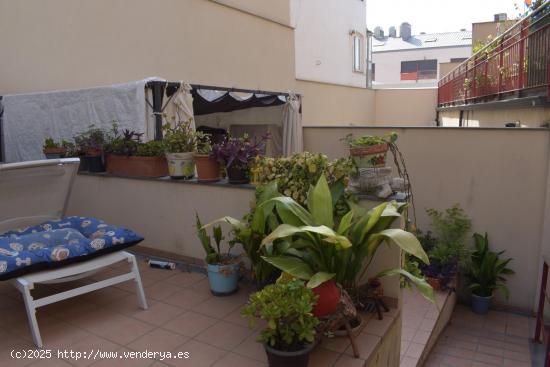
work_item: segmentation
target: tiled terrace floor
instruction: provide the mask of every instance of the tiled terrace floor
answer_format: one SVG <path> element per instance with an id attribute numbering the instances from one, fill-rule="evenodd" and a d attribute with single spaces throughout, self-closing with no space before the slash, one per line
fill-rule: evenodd
<path id="1" fill-rule="evenodd" d="M 529 340 L 533 336 L 534 328 L 534 319 L 511 313 L 491 311 L 485 316 L 475 315 L 468 307 L 457 305 L 453 314 L 450 325 L 444 330 L 433 350 L 425 366 L 430 367 L 448 366 L 465 367 L 503 366 L 508 367 L 528 367 L 537 365 L 532 363 Z"/>
<path id="2" fill-rule="evenodd" d="M 450 324 L 446 328 L 437 342 L 424 366 L 429 367 L 483 367 L 487 366 L 522 367 L 537 366 L 531 359 L 529 340 L 533 336 L 534 328 L 534 318 L 530 318 L 517 314 L 493 311 L 484 316 L 474 314 L 468 307 L 457 305 L 453 313 Z M 431 304 L 423 299 L 418 293 L 405 290 L 403 305 L 402 354 L 401 367 L 411 367 L 415 366 L 438 315 L 437 309 Z M 443 293 L 438 293 L 438 304 L 441 304 Z"/>
<path id="3" fill-rule="evenodd" d="M 403 315 L 401 341 L 401 367 L 416 367 L 424 349 L 429 339 L 439 315 L 439 311 L 437 307 L 428 301 L 417 292 L 410 289 L 403 289 L 403 308 L 402 313 Z M 436 292 L 436 301 L 441 309 L 446 299 L 446 292 Z"/>
<path id="4" fill-rule="evenodd" d="M 207 278 L 201 274 L 176 271 L 152 269 L 140 262 L 141 271 L 149 306 L 147 311 L 138 309 L 133 283 L 129 282 L 40 308 L 38 312 L 38 321 L 46 349 L 54 349 L 54 357 L 48 360 L 24 359 L 14 359 L 10 357 L 11 350 L 34 349 L 20 294 L 8 283 L 0 281 L 0 366 L 64 367 L 69 366 L 138 366 L 190 366 L 241 367 L 266 365 L 266 357 L 262 345 L 256 342 L 257 330 L 249 329 L 246 321 L 239 315 L 239 310 L 246 301 L 249 293 L 245 287 L 230 297 L 213 297 L 210 292 Z M 351 348 L 347 338 L 326 339 L 311 355 L 310 366 L 320 367 L 329 366 L 363 367 L 365 360 L 351 358 Z M 89 353 L 94 349 L 105 352 L 153 351 L 190 352 L 190 358 L 165 360 L 155 359 L 111 359 L 95 360 L 67 358 L 57 359 L 57 348 Z M 369 319 L 368 324 L 357 340 L 363 358 L 376 347 L 394 319 L 395 312 L 389 312 L 383 320 Z M 93 278 L 100 279 L 122 272 L 119 265 Z M 36 289 L 39 296 L 51 293 L 53 289 L 49 286 Z"/>

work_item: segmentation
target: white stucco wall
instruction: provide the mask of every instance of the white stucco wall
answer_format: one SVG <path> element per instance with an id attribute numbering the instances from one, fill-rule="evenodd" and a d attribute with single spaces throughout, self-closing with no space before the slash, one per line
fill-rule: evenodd
<path id="1" fill-rule="evenodd" d="M 295 27 L 295 46 L 296 78 L 302 80 L 322 82 L 361 87 L 366 87 L 366 73 L 354 72 L 352 62 L 353 52 L 351 31 L 355 30 L 365 36 L 366 28 L 366 2 L 361 0 L 293 0 L 291 10 L 292 23 Z"/>
<path id="2" fill-rule="evenodd" d="M 465 58 L 471 55 L 471 46 L 461 46 L 459 47 L 432 48 L 409 50 L 405 50 L 386 52 L 373 52 L 372 56 L 375 67 L 375 75 L 374 86 L 384 87 L 384 84 L 389 84 L 392 86 L 403 86 L 428 87 L 437 85 L 437 79 L 416 81 L 400 81 L 401 61 L 411 61 L 429 59 L 437 59 L 438 65 L 438 78 L 441 76 L 439 70 L 439 64 L 445 62 L 449 62 L 451 58 Z"/>

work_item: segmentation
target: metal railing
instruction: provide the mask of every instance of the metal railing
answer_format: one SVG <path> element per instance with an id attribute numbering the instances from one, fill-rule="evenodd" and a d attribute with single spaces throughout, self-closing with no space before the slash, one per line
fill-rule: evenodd
<path id="1" fill-rule="evenodd" d="M 546 349 L 544 367 L 550 367 L 550 335 L 548 335 L 549 330 L 547 328 L 544 324 L 544 313 L 545 303 L 548 302 L 550 303 L 550 297 L 547 290 L 547 284 L 549 272 L 549 263 L 547 257 L 543 255 L 543 270 L 542 275 L 538 309 L 537 311 L 536 326 L 534 338 L 534 341 L 538 343 L 543 343 L 546 345 Z"/>
<path id="2" fill-rule="evenodd" d="M 509 29 L 441 79 L 438 84 L 438 103 L 439 107 L 487 102 L 495 100 L 516 98 L 533 95 L 542 95 L 550 97 L 550 68 L 548 67 L 550 51 L 550 2 L 547 2 L 531 14 L 516 23 Z"/>

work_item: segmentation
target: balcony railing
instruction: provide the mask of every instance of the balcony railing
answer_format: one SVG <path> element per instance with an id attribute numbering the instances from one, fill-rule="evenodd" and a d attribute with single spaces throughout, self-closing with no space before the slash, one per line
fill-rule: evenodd
<path id="1" fill-rule="evenodd" d="M 438 84 L 438 105 L 441 107 L 481 103 L 485 102 L 533 96 L 542 96 L 550 97 L 550 68 L 548 67 L 550 50 L 550 2 L 547 2 L 534 12 L 519 21 L 512 27 L 441 79 Z"/>

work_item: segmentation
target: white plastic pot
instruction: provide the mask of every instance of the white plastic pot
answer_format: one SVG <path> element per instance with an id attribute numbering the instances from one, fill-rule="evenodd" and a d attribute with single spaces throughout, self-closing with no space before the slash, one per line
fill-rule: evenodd
<path id="1" fill-rule="evenodd" d="M 185 152 L 183 153 L 166 153 L 166 157 L 169 171 L 169 175 L 173 178 L 179 178 L 190 179 L 194 177 L 195 171 L 195 164 L 193 154 L 193 152 Z"/>

